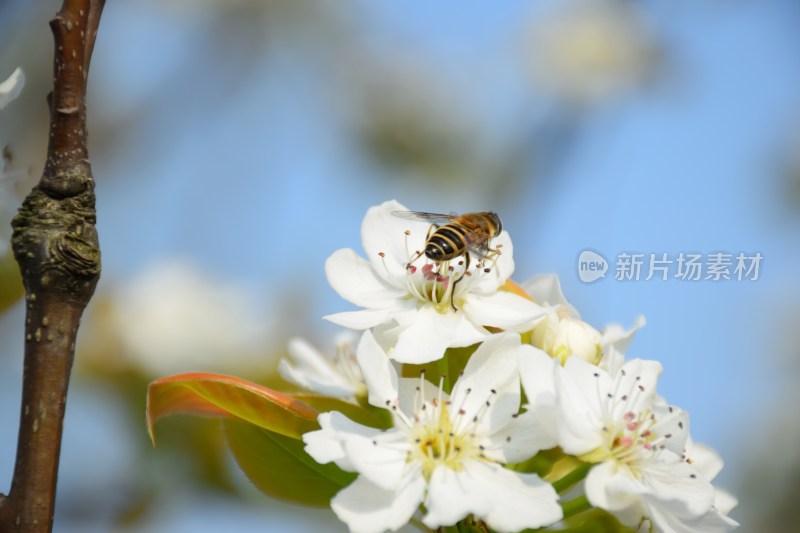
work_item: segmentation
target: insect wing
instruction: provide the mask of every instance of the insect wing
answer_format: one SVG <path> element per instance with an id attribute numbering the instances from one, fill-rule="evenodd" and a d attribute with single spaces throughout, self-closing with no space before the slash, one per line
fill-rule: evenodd
<path id="1" fill-rule="evenodd" d="M 467 249 L 476 259 L 480 261 L 490 255 L 492 252 L 489 246 L 489 240 L 481 240 L 476 242 L 468 244 Z"/>
<path id="2" fill-rule="evenodd" d="M 458 218 L 458 216 L 424 212 L 412 211 L 393 211 L 392 214 L 397 217 L 406 219 L 426 222 L 431 224 L 442 225 L 449 223 Z"/>

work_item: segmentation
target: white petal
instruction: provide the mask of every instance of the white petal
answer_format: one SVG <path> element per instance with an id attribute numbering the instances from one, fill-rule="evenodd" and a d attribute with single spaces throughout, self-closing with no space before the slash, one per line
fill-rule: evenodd
<path id="1" fill-rule="evenodd" d="M 407 440 L 401 431 L 394 430 L 384 431 L 364 426 L 352 421 L 340 413 L 334 412 L 320 414 L 318 420 L 322 429 L 304 434 L 303 439 L 306 444 L 305 451 L 318 462 L 323 464 L 333 461 L 344 470 L 358 472 L 374 483 L 388 490 L 393 490 L 399 485 L 406 462 L 406 450 L 402 447 Z"/>
<path id="2" fill-rule="evenodd" d="M 424 249 L 425 239 L 431 224 L 422 221 L 412 220 L 395 216 L 392 212 L 399 211 L 407 211 L 407 208 L 395 200 L 391 200 L 369 209 L 362 223 L 361 232 L 362 244 L 369 260 L 375 269 L 381 272 L 387 272 L 386 277 L 398 283 L 402 282 L 406 274 L 406 266 L 416 251 Z M 406 231 L 411 232 L 407 237 Z M 382 258 L 379 253 L 385 254 Z"/>
<path id="3" fill-rule="evenodd" d="M 0 110 L 5 107 L 20 94 L 25 82 L 25 75 L 21 68 L 18 67 L 6 80 L 0 83 Z"/>
<path id="4" fill-rule="evenodd" d="M 614 419 L 621 419 L 625 412 L 642 412 L 651 404 L 656 394 L 656 387 L 658 379 L 662 371 L 662 366 L 659 362 L 637 359 L 626 362 L 614 377 L 613 389 L 615 406 Z M 592 378 L 587 377 L 591 370 L 585 370 L 584 375 L 587 381 Z M 606 394 L 613 391 L 601 391 Z M 570 364 L 569 360 L 564 368 Z"/>
<path id="5" fill-rule="evenodd" d="M 378 435 L 380 430 L 363 426 L 352 421 L 340 413 L 336 412 L 320 413 L 318 419 L 321 429 L 303 435 L 303 440 L 306 445 L 304 450 L 319 463 L 324 464 L 334 461 L 341 468 L 348 471 L 355 471 L 350 463 L 344 447 L 344 442 L 349 434 L 359 435 L 368 438 Z"/>
<path id="6" fill-rule="evenodd" d="M 659 532 L 670 533 L 698 532 L 707 533 L 722 533 L 733 530 L 739 525 L 736 521 L 713 509 L 697 518 L 691 517 L 686 517 L 668 513 L 657 507 L 648 508 L 648 515 L 651 520 Z"/>
<path id="7" fill-rule="evenodd" d="M 678 455 L 682 455 L 685 452 L 689 435 L 689 416 L 687 412 L 675 406 L 669 406 L 662 398 L 655 398 L 652 408 L 657 420 L 651 429 L 655 434 L 663 437 L 660 445 Z"/>
<path id="8" fill-rule="evenodd" d="M 612 512 L 628 509 L 632 507 L 638 509 L 642 508 L 638 499 L 638 494 L 645 490 L 637 480 L 631 476 L 630 470 L 625 467 L 620 467 L 613 461 L 606 461 L 592 467 L 585 480 L 585 490 L 587 498 L 592 505 Z M 636 520 L 637 517 L 633 517 L 629 520 Z M 625 523 L 631 523 L 627 519 Z"/>
<path id="9" fill-rule="evenodd" d="M 366 309 L 365 310 L 342 312 L 324 316 L 323 318 L 338 325 L 349 328 L 358 330 L 362 330 L 377 326 L 386 322 L 392 319 L 394 311 L 391 309 L 382 309 L 378 310 Z"/>
<path id="10" fill-rule="evenodd" d="M 407 437 L 402 430 L 387 430 L 371 438 L 364 438 L 360 436 L 352 436 L 344 442 L 346 453 L 354 469 L 376 485 L 388 490 L 395 490 L 400 484 L 407 464 L 407 459 L 410 448 Z"/>
<path id="11" fill-rule="evenodd" d="M 626 330 L 621 326 L 617 324 L 612 324 L 606 327 L 603 331 L 603 338 L 602 342 L 604 346 L 612 346 L 620 352 L 624 354 L 627 350 L 629 345 L 637 331 L 646 325 L 646 320 L 644 316 L 639 315 L 630 329 Z"/>
<path id="12" fill-rule="evenodd" d="M 485 445 L 484 455 L 493 460 L 500 463 L 517 463 L 528 459 L 541 450 L 553 448 L 558 444 L 553 431 L 542 423 L 536 413 L 529 411 L 516 416 L 494 433 L 490 437 Z"/>
<path id="13" fill-rule="evenodd" d="M 369 392 L 369 403 L 375 406 L 386 408 L 387 401 L 397 400 L 398 390 L 398 376 L 384 350 L 379 346 L 369 329 L 363 334 L 356 351 L 356 356 Z"/>
<path id="14" fill-rule="evenodd" d="M 594 450 L 602 444 L 602 428 L 604 423 L 601 417 L 602 408 L 599 402 L 606 398 L 606 394 L 611 388 L 611 379 L 606 373 L 578 357 L 569 357 L 564 367 L 556 367 L 556 388 L 561 422 L 558 426 L 559 436 L 559 443 L 566 453 L 576 455 L 584 454 Z"/>
<path id="15" fill-rule="evenodd" d="M 461 472 L 456 473 L 444 467 L 435 470 L 431 479 L 426 504 L 429 513 L 422 520 L 429 528 L 452 524 L 469 514 L 473 514 L 498 532 L 509 532 L 549 525 L 561 519 L 563 514 L 557 502 L 558 496 L 553 487 L 533 474 L 520 474 L 491 463 L 471 461 L 466 464 Z"/>
<path id="16" fill-rule="evenodd" d="M 624 353 L 623 353 L 616 349 L 614 344 L 603 347 L 603 356 L 598 366 L 610 374 L 615 375 L 625 363 Z"/>
<path id="17" fill-rule="evenodd" d="M 342 376 L 332 364 L 330 359 L 326 357 L 308 342 L 300 338 L 291 338 L 288 344 L 288 351 L 290 356 L 295 364 L 285 359 L 281 360 L 279 364 L 279 373 L 285 380 L 322 394 L 339 398 L 353 397 L 357 392 L 354 386 Z"/>
<path id="18" fill-rule="evenodd" d="M 405 295 L 405 289 L 393 286 L 380 276 L 381 271 L 373 269 L 372 265 L 351 249 L 339 249 L 326 260 L 325 267 L 326 276 L 333 289 L 344 299 L 356 305 L 373 309 L 382 309 L 394 306 L 396 300 Z"/>
<path id="19" fill-rule="evenodd" d="M 512 416 L 519 411 L 521 395 L 520 391 L 518 363 L 521 345 L 519 335 L 514 333 L 505 333 L 492 336 L 485 340 L 470 358 L 464 370 L 463 376 L 455 383 L 451 396 L 453 403 L 466 413 L 467 419 L 482 413 L 476 433 L 491 432 L 512 420 Z"/>
<path id="20" fill-rule="evenodd" d="M 706 445 L 694 442 L 688 438 L 686 448 L 686 454 L 691 460 L 691 464 L 704 475 L 707 480 L 712 481 L 723 468 L 724 463 L 720 455 L 712 448 Z"/>
<path id="21" fill-rule="evenodd" d="M 543 351 L 530 345 L 526 345 L 520 357 L 520 376 L 528 401 L 526 408 L 539 422 L 539 427 L 544 429 L 557 443 L 558 428 L 562 421 L 557 400 L 556 383 L 556 371 L 561 369 L 557 362 Z M 546 448 L 547 441 L 543 441 L 542 445 Z"/>
<path id="22" fill-rule="evenodd" d="M 533 302 L 515 294 L 505 291 L 499 291 L 486 295 L 471 293 L 464 296 L 463 311 L 472 323 L 481 326 L 490 326 L 508 330 L 513 330 L 521 332 L 531 330 L 535 324 L 545 316 L 547 311 Z"/>
<path id="23" fill-rule="evenodd" d="M 460 473 L 442 465 L 438 465 L 434 470 L 429 481 L 428 489 L 425 501 L 425 507 L 429 512 L 423 517 L 423 522 L 427 527 L 436 528 L 442 526 L 451 525 L 470 514 L 481 516 L 488 513 L 490 504 L 483 490 L 480 477 L 476 477 L 465 467 Z M 470 460 L 469 464 L 475 462 Z"/>
<path id="24" fill-rule="evenodd" d="M 381 533 L 387 530 L 395 531 L 408 522 L 421 502 L 425 487 L 425 482 L 421 475 L 405 477 L 400 487 L 393 491 L 383 490 L 361 476 L 349 486 L 338 493 L 331 501 L 331 507 L 339 519 L 346 523 L 353 533 Z"/>
<path id="25" fill-rule="evenodd" d="M 418 310 L 414 322 L 399 334 L 397 344 L 391 352 L 390 357 L 398 362 L 416 364 L 420 364 L 441 359 L 445 350 L 449 347 L 459 323 L 463 318 L 462 313 L 439 313 L 431 306 L 425 305 Z"/>
<path id="26" fill-rule="evenodd" d="M 715 487 L 714 507 L 720 512 L 726 515 L 734 508 L 738 505 L 738 499 L 732 494 L 725 490 Z"/>
<path id="27" fill-rule="evenodd" d="M 492 334 L 484 328 L 473 323 L 469 320 L 465 314 L 460 313 L 451 313 L 459 318 L 456 322 L 456 326 L 451 339 L 449 343 L 449 347 L 466 347 L 482 341 Z"/>
<path id="28" fill-rule="evenodd" d="M 529 404 L 534 407 L 541 405 L 556 405 L 556 390 L 555 375 L 557 364 L 550 356 L 540 349 L 527 345 L 519 358 L 521 380 L 527 396 Z"/>
<path id="29" fill-rule="evenodd" d="M 562 291 L 558 275 L 554 274 L 545 274 L 534 277 L 522 284 L 522 288 L 530 295 L 532 299 L 540 305 L 547 307 L 565 306 L 569 310 L 569 315 L 573 318 L 580 318 L 580 314 L 566 299 Z"/>
<path id="30" fill-rule="evenodd" d="M 642 479 L 649 491 L 651 504 L 657 503 L 660 508 L 677 515 L 698 517 L 706 513 L 713 506 L 715 492 L 713 486 L 693 467 L 680 459 L 678 455 L 663 449 L 658 454 L 658 459 L 647 467 Z"/>
<path id="31" fill-rule="evenodd" d="M 471 292 L 487 294 L 495 292 L 513 274 L 515 267 L 513 259 L 513 247 L 508 231 L 504 231 L 490 243 L 493 248 L 500 246 L 501 254 L 495 258 L 494 262 L 489 262 L 485 265 L 491 268 L 491 273 L 481 273 L 478 278 L 470 281 L 468 286 Z"/>
<path id="32" fill-rule="evenodd" d="M 279 362 L 278 371 L 282 378 L 289 382 L 296 384 L 308 390 L 313 391 L 328 396 L 338 398 L 350 398 L 356 395 L 356 389 L 335 374 L 335 370 L 331 368 L 329 375 L 323 375 L 309 372 L 299 367 L 295 367 L 288 361 L 284 359 Z"/>
<path id="33" fill-rule="evenodd" d="M 398 409 L 410 419 L 416 415 L 419 408 L 419 398 L 423 398 L 427 400 L 438 397 L 441 393 L 442 401 L 447 401 L 449 396 L 432 383 L 422 377 L 416 378 L 400 378 L 398 383 L 399 395 Z"/>

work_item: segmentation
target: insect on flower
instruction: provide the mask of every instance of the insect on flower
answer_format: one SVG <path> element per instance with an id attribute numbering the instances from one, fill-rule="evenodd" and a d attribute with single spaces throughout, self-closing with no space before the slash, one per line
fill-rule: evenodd
<path id="1" fill-rule="evenodd" d="M 426 237 L 424 250 L 417 251 L 408 263 L 407 268 L 411 268 L 413 263 L 423 255 L 437 264 L 463 256 L 465 264 L 463 273 L 454 283 L 454 285 L 469 273 L 471 255 L 475 255 L 478 260 L 479 267 L 483 268 L 485 258 L 491 260 L 501 253 L 499 244 L 495 249 L 490 246 L 490 241 L 502 232 L 502 222 L 495 212 L 478 212 L 459 215 L 450 215 L 413 211 L 395 211 L 391 213 L 397 217 L 428 222 L 431 224 Z"/>

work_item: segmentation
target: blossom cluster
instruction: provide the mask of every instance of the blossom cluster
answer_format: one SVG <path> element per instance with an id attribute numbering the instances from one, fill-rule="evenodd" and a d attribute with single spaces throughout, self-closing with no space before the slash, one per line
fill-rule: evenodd
<path id="1" fill-rule="evenodd" d="M 662 370 L 660 362 L 625 357 L 630 340 L 645 321 L 640 318 L 629 331 L 615 324 L 601 331 L 586 323 L 563 296 L 557 276 L 541 275 L 519 286 L 509 280 L 514 270 L 512 241 L 505 230 L 491 241 L 502 252 L 488 265 L 479 263 L 466 273 L 458 260 L 433 262 L 420 254 L 430 230 L 428 223 L 393 216 L 407 208 L 393 200 L 369 209 L 361 227 L 366 260 L 350 249 L 337 250 L 324 265 L 329 282 L 342 297 L 362 309 L 326 316 L 328 320 L 361 333 L 342 342 L 333 360 L 298 338 L 289 345 L 291 358 L 280 365 L 284 378 L 316 392 L 387 410 L 393 422 L 388 430 L 363 425 L 336 411 L 319 414 L 320 429 L 304 434 L 305 451 L 315 460 L 359 475 L 330 501 L 333 511 L 353 532 L 372 533 L 397 530 L 410 522 L 425 530 L 457 525 L 461 530 L 509 532 L 535 528 L 567 529 L 600 520 L 608 531 L 728 531 L 738 524 L 726 515 L 737 501 L 711 484 L 723 463 L 714 451 L 690 440 L 688 414 L 657 394 L 657 382 Z"/>

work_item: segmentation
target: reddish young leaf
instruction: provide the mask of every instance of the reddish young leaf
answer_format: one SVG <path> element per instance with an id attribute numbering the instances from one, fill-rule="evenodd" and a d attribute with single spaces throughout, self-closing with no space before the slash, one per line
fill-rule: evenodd
<path id="1" fill-rule="evenodd" d="M 149 384 L 147 396 L 147 428 L 155 446 L 154 424 L 161 417 L 172 414 L 186 414 L 237 419 L 291 438 L 300 439 L 302 434 L 318 428 L 316 420 L 318 412 L 303 402 L 290 396 L 240 378 L 210 373 L 186 373 L 155 380 Z"/>

